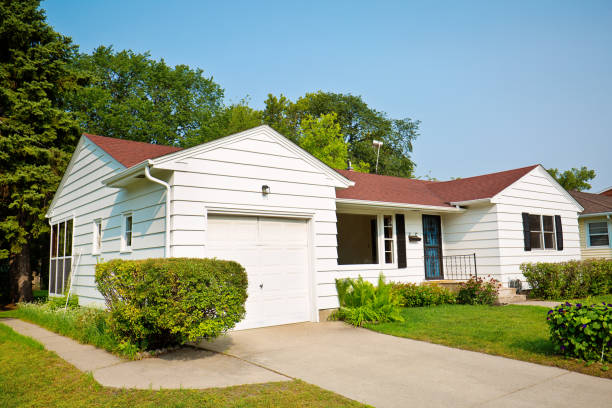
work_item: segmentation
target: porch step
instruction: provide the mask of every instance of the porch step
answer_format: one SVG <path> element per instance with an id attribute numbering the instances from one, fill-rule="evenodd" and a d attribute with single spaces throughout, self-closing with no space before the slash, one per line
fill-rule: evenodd
<path id="1" fill-rule="evenodd" d="M 496 303 L 501 305 L 506 304 L 518 303 L 526 301 L 526 295 L 516 294 L 516 288 L 511 288 L 501 287 L 498 292 L 498 299 Z"/>

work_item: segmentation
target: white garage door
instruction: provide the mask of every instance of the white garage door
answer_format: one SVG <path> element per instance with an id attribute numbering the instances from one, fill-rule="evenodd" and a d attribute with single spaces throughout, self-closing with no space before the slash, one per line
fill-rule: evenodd
<path id="1" fill-rule="evenodd" d="M 246 268 L 249 284 L 245 319 L 236 326 L 236 330 L 308 321 L 310 317 L 309 287 L 308 232 L 306 220 L 259 217 L 250 217 L 215 215 L 210 215 L 208 219 L 207 242 L 207 256 L 236 261 Z"/>

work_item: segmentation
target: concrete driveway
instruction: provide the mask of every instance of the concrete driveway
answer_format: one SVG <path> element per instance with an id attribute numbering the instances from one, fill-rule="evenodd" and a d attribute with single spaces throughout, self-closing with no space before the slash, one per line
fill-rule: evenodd
<path id="1" fill-rule="evenodd" d="M 380 334 L 363 329 L 357 329 L 339 322 L 306 323 L 234 332 L 211 343 L 203 342 L 200 347 L 229 354 L 285 375 L 303 380 L 359 401 L 380 407 L 610 407 L 612 403 L 612 381 L 549 367 Z"/>

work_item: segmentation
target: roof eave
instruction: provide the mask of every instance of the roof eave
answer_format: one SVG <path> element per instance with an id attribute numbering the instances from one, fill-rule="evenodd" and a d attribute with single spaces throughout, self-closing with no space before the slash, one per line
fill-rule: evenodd
<path id="1" fill-rule="evenodd" d="M 476 199 L 460 201 L 455 201 L 448 203 L 452 206 L 465 206 L 481 204 L 491 204 L 492 202 L 491 198 L 479 198 L 481 199 Z"/>
<path id="2" fill-rule="evenodd" d="M 609 212 L 592 213 L 584 214 L 579 214 L 578 218 L 582 218 L 597 217 L 605 216 L 609 217 L 612 216 L 612 211 L 607 211 Z"/>
<path id="3" fill-rule="evenodd" d="M 465 209 L 454 207 L 422 205 L 416 204 L 402 203 L 378 201 L 341 198 L 336 198 L 336 203 L 339 204 L 351 205 L 357 207 L 374 207 L 404 210 L 409 210 L 413 211 L 424 210 L 440 212 L 457 213 L 465 212 Z"/>
<path id="4" fill-rule="evenodd" d="M 128 168 L 108 178 L 102 180 L 102 184 L 108 187 L 119 188 L 123 187 L 124 185 L 123 181 L 144 172 L 144 168 L 151 165 L 151 160 L 146 160 L 138 164 Z"/>

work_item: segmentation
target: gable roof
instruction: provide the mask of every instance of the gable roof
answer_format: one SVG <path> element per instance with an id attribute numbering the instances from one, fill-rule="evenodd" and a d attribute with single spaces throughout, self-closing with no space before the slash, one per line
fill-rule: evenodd
<path id="1" fill-rule="evenodd" d="M 612 197 L 612 186 L 603 190 L 598 193 L 599 195 L 610 196 Z"/>
<path id="2" fill-rule="evenodd" d="M 612 213 L 612 197 L 604 195 L 581 192 L 575 190 L 571 190 L 570 193 L 574 199 L 580 203 L 584 210 L 581 215 L 595 214 L 606 213 Z"/>
<path id="3" fill-rule="evenodd" d="M 345 170 L 336 170 L 355 183 L 355 186 L 336 192 L 338 198 L 426 205 L 431 206 L 442 206 L 451 207 L 451 203 L 491 198 L 540 165 L 533 165 L 527 167 L 472 177 L 442 182 L 421 180 L 361 173 Z"/>
<path id="4" fill-rule="evenodd" d="M 131 167 L 145 160 L 156 158 L 175 152 L 182 150 L 182 148 L 171 146 L 153 144 L 109 137 L 88 134 L 83 135 L 111 156 L 121 164 L 127 168 Z"/>
<path id="5" fill-rule="evenodd" d="M 416 204 L 432 206 L 452 207 L 440 197 L 434 194 L 427 186 L 434 182 L 415 179 L 356 172 L 351 170 L 335 170 L 347 178 L 355 182 L 355 185 L 346 189 L 336 191 L 336 198 L 396 203 L 409 204 Z"/>

